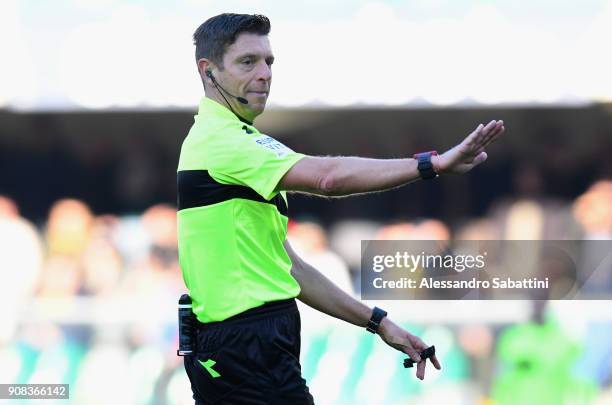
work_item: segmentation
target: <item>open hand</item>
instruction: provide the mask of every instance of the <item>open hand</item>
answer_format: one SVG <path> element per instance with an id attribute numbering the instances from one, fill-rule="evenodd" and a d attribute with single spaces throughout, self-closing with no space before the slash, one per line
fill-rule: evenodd
<path id="1" fill-rule="evenodd" d="M 419 379 L 423 380 L 425 376 L 426 360 L 421 359 L 419 353 L 429 347 L 418 337 L 411 334 L 385 317 L 382 321 L 378 329 L 378 333 L 384 342 L 390 346 L 409 355 L 417 364 L 416 371 L 416 375 Z M 429 358 L 435 368 L 440 370 L 441 366 L 435 355 Z"/>
<path id="2" fill-rule="evenodd" d="M 483 162 L 487 159 L 487 154 L 484 149 L 490 144 L 495 141 L 504 133 L 505 129 L 503 121 L 492 120 L 485 127 L 482 123 L 458 145 L 452 148 L 441 155 L 432 157 L 432 162 L 435 171 L 439 174 L 460 174 L 468 172 L 474 167 Z"/>

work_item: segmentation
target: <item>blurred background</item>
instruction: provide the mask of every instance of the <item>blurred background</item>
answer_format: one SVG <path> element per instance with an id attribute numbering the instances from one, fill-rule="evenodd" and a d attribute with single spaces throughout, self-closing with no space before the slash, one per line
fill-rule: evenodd
<path id="1" fill-rule="evenodd" d="M 177 350 L 176 303 L 184 289 L 176 249 L 176 169 L 179 151 L 203 92 L 193 58 L 192 32 L 207 18 L 226 11 L 266 14 L 272 21 L 271 41 L 276 58 L 269 108 L 256 122 L 258 128 L 302 153 L 393 158 L 453 146 L 480 123 L 503 118 L 508 132 L 489 152 L 489 160 L 468 175 L 418 183 L 387 193 L 332 200 L 290 195 L 290 241 L 299 254 L 350 293 L 359 298 L 360 244 L 361 239 L 587 240 L 612 238 L 612 56 L 606 50 L 612 38 L 612 0 L 570 1 L 312 1 L 302 5 L 278 1 L 57 0 L 52 2 L 4 0 L 0 4 L 0 315 L 0 383 L 70 383 L 71 404 L 192 404 L 190 388 Z M 392 318 L 435 345 L 444 368 L 420 382 L 401 365 L 403 357 L 368 333 L 303 307 L 302 369 L 318 404 L 612 404 L 612 263 L 608 257 L 609 276 L 597 281 L 582 301 L 396 301 L 368 302 L 386 308 Z"/>

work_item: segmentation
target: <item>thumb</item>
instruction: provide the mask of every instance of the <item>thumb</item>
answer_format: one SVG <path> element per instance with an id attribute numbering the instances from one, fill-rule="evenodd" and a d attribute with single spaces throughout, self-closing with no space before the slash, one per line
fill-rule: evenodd
<path id="1" fill-rule="evenodd" d="M 473 166 L 476 166 L 486 161 L 487 157 L 488 157 L 487 153 L 483 151 L 476 156 L 473 161 Z"/>

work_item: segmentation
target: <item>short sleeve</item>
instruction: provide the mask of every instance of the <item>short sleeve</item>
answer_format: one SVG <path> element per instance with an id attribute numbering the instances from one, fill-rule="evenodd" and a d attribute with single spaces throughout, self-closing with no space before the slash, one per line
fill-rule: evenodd
<path id="1" fill-rule="evenodd" d="M 276 187 L 281 179 L 293 165 L 305 156 L 292 150 L 272 137 L 259 133 L 247 133 L 243 131 L 230 130 L 214 137 L 207 145 L 207 158 L 209 174 L 217 181 L 224 184 L 235 184 L 250 187 L 265 199 L 269 200 L 274 196 Z"/>

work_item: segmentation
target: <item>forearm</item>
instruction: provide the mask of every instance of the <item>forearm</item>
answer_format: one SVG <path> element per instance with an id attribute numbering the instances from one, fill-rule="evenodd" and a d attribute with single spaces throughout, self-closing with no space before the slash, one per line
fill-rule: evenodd
<path id="1" fill-rule="evenodd" d="M 326 195 L 335 196 L 386 190 L 407 184 L 420 178 L 418 163 L 415 159 L 371 159 L 355 157 L 334 157 L 325 162 L 328 167 L 328 171 L 323 181 L 322 188 Z"/>
<path id="2" fill-rule="evenodd" d="M 291 271 L 292 276 L 296 279 L 301 288 L 301 292 L 297 298 L 310 307 L 334 317 L 358 326 L 365 327 L 371 315 L 372 311 L 369 307 L 347 294 L 312 266 L 302 261 L 298 262 L 294 261 Z"/>

